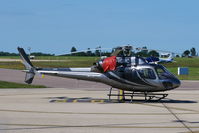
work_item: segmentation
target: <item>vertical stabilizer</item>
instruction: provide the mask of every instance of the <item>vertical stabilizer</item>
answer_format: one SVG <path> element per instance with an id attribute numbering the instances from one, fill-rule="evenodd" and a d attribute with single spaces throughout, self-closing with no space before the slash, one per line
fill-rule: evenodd
<path id="1" fill-rule="evenodd" d="M 22 62 L 24 65 L 26 69 L 26 70 L 25 73 L 26 71 L 25 81 L 26 83 L 31 84 L 34 78 L 36 70 L 35 69 L 29 59 L 23 48 L 18 47 L 17 49 L 18 49 L 20 56 L 22 60 Z"/>

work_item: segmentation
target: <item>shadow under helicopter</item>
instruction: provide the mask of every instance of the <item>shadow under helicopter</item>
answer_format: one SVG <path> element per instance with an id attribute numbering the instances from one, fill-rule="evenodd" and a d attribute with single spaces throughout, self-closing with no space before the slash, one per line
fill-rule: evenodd
<path id="1" fill-rule="evenodd" d="M 159 100 L 153 99 L 149 100 L 141 99 L 132 99 L 134 100 L 128 99 L 122 100 L 114 99 L 108 100 L 110 99 L 103 99 L 87 97 L 72 98 L 68 97 L 48 97 L 48 99 L 52 99 L 48 102 L 53 103 L 140 103 L 138 102 L 143 103 L 198 103 L 197 101 L 189 100 L 179 100 L 169 99 L 167 98 Z"/>

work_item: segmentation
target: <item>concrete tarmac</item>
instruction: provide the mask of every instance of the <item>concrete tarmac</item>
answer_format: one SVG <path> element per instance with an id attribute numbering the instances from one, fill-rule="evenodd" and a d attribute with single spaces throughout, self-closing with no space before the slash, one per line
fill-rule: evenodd
<path id="1" fill-rule="evenodd" d="M 169 96 L 165 99 L 160 101 L 144 101 L 144 98 L 135 98 L 132 103 L 129 101 L 123 102 L 119 102 L 116 100 L 108 101 L 107 95 L 109 86 L 97 83 L 57 77 L 46 76 L 43 80 L 40 76 L 36 76 L 33 83 L 49 86 L 55 88 L 33 89 L 0 89 L 0 133 L 34 133 L 38 132 L 47 133 L 100 133 L 135 133 L 139 132 L 144 133 L 191 133 L 199 131 L 199 88 L 198 90 L 199 82 L 197 81 L 182 81 L 182 86 L 175 90 L 168 91 Z M 0 80 L 23 83 L 25 74 L 19 70 L 0 69 Z"/>
<path id="2" fill-rule="evenodd" d="M 67 133 L 139 133 L 137 132 L 146 133 L 191 133 L 199 131 L 199 91 L 170 91 L 168 99 L 163 100 L 160 102 L 156 101 L 146 102 L 139 98 L 131 103 L 129 102 L 124 103 L 114 102 L 105 102 L 104 99 L 107 99 L 106 91 L 73 90 L 62 88 L 46 88 L 44 89 L 0 89 L 0 133 Z M 85 101 L 77 102 L 81 99 L 97 99 L 100 101 Z M 66 98 L 74 99 L 72 102 L 66 102 Z"/>

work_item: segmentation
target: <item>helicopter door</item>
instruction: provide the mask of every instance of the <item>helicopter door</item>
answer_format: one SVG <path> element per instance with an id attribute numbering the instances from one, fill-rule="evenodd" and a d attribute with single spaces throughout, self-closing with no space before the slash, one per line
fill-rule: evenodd
<path id="1" fill-rule="evenodd" d="M 157 86 L 155 85 L 159 84 L 159 81 L 157 80 L 158 78 L 154 70 L 155 69 L 147 68 L 142 68 L 138 70 L 138 72 L 140 76 L 140 77 L 149 82 L 149 84 Z"/>
<path id="2" fill-rule="evenodd" d="M 156 79 L 156 76 L 154 70 L 150 68 L 143 68 L 138 70 L 140 76 L 145 79 L 154 80 Z"/>

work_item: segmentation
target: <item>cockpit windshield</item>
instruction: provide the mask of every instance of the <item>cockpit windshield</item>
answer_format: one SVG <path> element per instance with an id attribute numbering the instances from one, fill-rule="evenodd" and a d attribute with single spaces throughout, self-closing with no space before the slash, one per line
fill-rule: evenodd
<path id="1" fill-rule="evenodd" d="M 155 69 L 159 78 L 162 79 L 166 79 L 170 77 L 174 77 L 174 75 L 170 73 L 167 69 L 160 65 L 158 66 L 156 66 Z"/>

